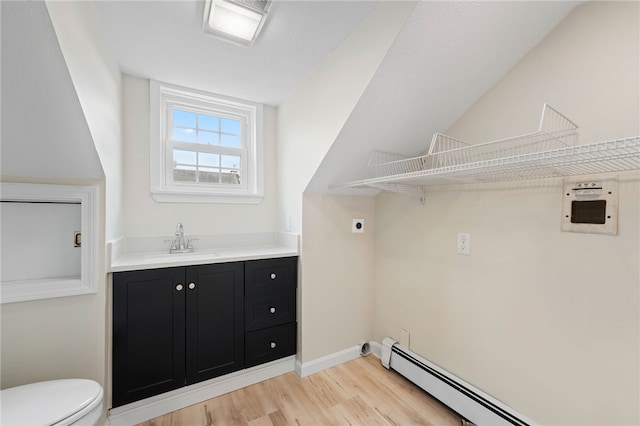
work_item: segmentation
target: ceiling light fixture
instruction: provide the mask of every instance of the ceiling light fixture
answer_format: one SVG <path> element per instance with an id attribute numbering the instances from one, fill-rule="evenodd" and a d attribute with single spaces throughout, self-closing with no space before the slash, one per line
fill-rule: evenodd
<path id="1" fill-rule="evenodd" d="M 271 1 L 265 0 L 206 0 L 203 24 L 203 28 L 205 32 L 223 40 L 244 46 L 251 46 L 258 36 L 265 22 Z"/>

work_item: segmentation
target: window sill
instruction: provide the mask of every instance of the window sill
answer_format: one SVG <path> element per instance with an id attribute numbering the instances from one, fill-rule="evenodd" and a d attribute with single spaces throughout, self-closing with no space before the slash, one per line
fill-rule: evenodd
<path id="1" fill-rule="evenodd" d="M 163 203 L 197 203 L 204 204 L 208 203 L 213 204 L 258 204 L 265 198 L 261 195 L 251 194 L 217 194 L 191 193 L 159 192 L 152 192 L 151 195 L 155 201 Z"/>

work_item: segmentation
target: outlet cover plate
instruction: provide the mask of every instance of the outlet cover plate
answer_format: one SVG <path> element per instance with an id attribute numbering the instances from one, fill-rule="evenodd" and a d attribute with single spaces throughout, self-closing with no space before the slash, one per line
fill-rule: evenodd
<path id="1" fill-rule="evenodd" d="M 471 247 L 471 235 L 468 233 L 457 233 L 457 253 L 464 255 L 470 255 Z"/>

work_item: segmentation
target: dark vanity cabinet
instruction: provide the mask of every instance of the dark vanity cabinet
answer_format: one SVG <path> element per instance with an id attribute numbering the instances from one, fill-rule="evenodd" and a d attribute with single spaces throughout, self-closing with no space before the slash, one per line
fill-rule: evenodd
<path id="1" fill-rule="evenodd" d="M 118 406 L 201 381 L 242 369 L 244 365 L 244 322 L 243 313 L 244 297 L 243 262 L 113 273 L 113 407 Z"/>
<path id="2" fill-rule="evenodd" d="M 297 258 L 258 260 L 245 263 L 245 366 L 250 367 L 290 355 L 295 354 L 296 350 L 296 294 L 297 272 Z"/>
<path id="3" fill-rule="evenodd" d="M 297 257 L 120 272 L 113 273 L 113 407 L 119 406 L 198 382 L 294 354 L 296 350 L 296 315 Z"/>

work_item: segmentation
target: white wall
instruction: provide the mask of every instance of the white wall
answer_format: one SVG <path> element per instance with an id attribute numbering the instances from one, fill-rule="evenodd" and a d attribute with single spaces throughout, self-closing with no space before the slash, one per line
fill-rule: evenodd
<path id="1" fill-rule="evenodd" d="M 0 374 L 0 387 L 5 388 L 46 380 L 80 377 L 93 379 L 104 385 L 105 381 L 105 339 L 105 280 L 99 280 L 96 294 L 5 304 L 0 306 Z M 40 183 L 95 185 L 92 181 L 50 179 L 46 182 L 36 179 L 21 179 L 21 181 L 30 181 Z M 104 181 L 97 184 L 102 204 L 104 201 Z M 106 276 L 103 262 L 99 262 L 97 275 L 101 277 Z M 98 259 L 104 258 L 104 249 L 99 247 Z M 97 238 L 104 243 L 104 233 L 101 229 Z M 104 213 L 100 212 L 100 223 L 104 224 Z"/>
<path id="2" fill-rule="evenodd" d="M 122 117 L 120 73 L 114 57 L 105 41 L 90 2 L 57 2 L 49 4 L 37 2 L 2 2 L 3 36 L 2 56 L 3 86 L 3 180 L 39 183 L 97 185 L 99 194 L 98 245 L 99 263 L 96 267 L 99 278 L 96 294 L 1 305 L 1 387 L 5 388 L 37 381 L 61 378 L 82 377 L 94 379 L 104 385 L 106 381 L 106 276 L 104 265 L 105 230 L 113 238 L 121 233 L 121 123 Z M 14 65 L 19 71 L 12 74 L 19 85 L 35 91 L 23 93 L 24 99 L 39 107 L 46 106 L 43 117 L 28 117 L 34 121 L 24 124 L 32 127 L 26 132 L 27 138 L 6 138 L 5 129 L 6 86 L 5 69 Z M 33 40 L 33 44 L 17 50 L 16 61 L 5 61 L 5 30 L 22 41 Z M 11 157 L 11 168 L 22 172 L 5 174 L 5 153 L 10 144 L 19 144 L 31 154 L 39 152 L 34 166 L 31 156 Z M 26 12 L 24 19 L 14 21 L 16 16 L 6 13 L 9 7 Z"/>
<path id="3" fill-rule="evenodd" d="M 337 49 L 332 52 L 310 77 L 301 84 L 278 108 L 278 220 L 281 230 L 286 230 L 285 217 L 291 215 L 291 232 L 300 232 L 302 228 L 302 194 L 363 93 L 408 16 L 415 6 L 414 2 L 385 2 L 375 9 Z"/>
<path id="4" fill-rule="evenodd" d="M 301 261 L 299 274 L 298 301 L 299 320 L 298 359 L 305 362 L 351 347 L 370 336 L 371 309 L 366 305 L 370 298 L 370 272 L 373 265 L 372 257 L 366 248 L 372 234 L 354 238 L 351 234 L 351 205 L 368 217 L 372 217 L 372 206 L 361 200 L 345 203 L 344 199 L 311 195 L 303 197 L 305 189 L 363 93 L 415 4 L 410 2 L 388 2 L 380 5 L 320 66 L 311 77 L 306 80 L 278 107 L 278 190 L 277 221 L 279 229 L 302 233 Z M 343 226 L 336 229 L 333 220 L 339 220 Z M 291 217 L 291 229 L 286 225 L 286 216 Z"/>
<path id="5" fill-rule="evenodd" d="M 264 200 L 256 205 L 167 203 L 157 203 L 151 196 L 149 190 L 149 80 L 130 76 L 124 76 L 124 235 L 131 236 L 167 235 L 167 238 L 172 237 L 177 223 L 182 221 L 186 235 L 272 232 L 277 230 L 275 217 L 277 193 L 276 188 L 276 112 L 274 107 L 264 106 Z"/>
<path id="6" fill-rule="evenodd" d="M 298 356 L 303 363 L 353 347 L 359 343 L 372 340 L 374 265 L 374 233 L 375 225 L 374 198 L 370 197 L 305 194 L 303 201 L 302 278 L 298 296 L 300 306 Z M 365 219 L 365 233 L 352 233 L 352 218 Z"/>
<path id="7" fill-rule="evenodd" d="M 390 336 L 398 339 L 401 327 L 411 332 L 411 348 L 542 424 L 604 425 L 639 424 L 640 372 L 640 177 L 636 174 L 620 176 L 619 236 L 567 233 L 560 232 L 562 181 L 558 180 L 429 189 L 424 206 L 414 199 L 391 193 L 380 194 L 376 200 L 375 340 Z M 580 6 L 445 133 L 475 143 L 535 131 L 543 102 L 549 103 L 580 125 L 580 144 L 640 135 L 640 4 L 636 2 L 588 2 Z M 471 232 L 471 256 L 456 255 L 456 232 Z"/>
<path id="8" fill-rule="evenodd" d="M 105 231 L 107 240 L 121 236 L 123 228 L 122 183 L 122 77 L 115 55 L 110 46 L 94 9 L 90 2 L 67 1 L 47 1 L 46 4 L 63 54 L 96 149 L 100 159 L 106 180 L 106 218 Z"/>

